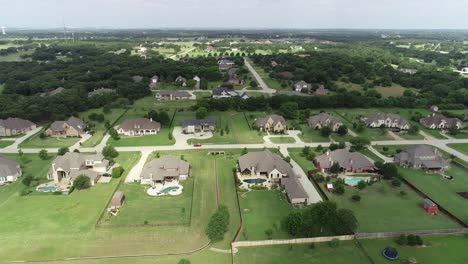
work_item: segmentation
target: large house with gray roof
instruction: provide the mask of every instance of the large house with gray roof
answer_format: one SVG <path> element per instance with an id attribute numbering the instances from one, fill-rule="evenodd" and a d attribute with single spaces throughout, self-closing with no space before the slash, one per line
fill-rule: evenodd
<path id="1" fill-rule="evenodd" d="M 450 118 L 443 115 L 434 113 L 432 116 L 423 118 L 420 119 L 420 123 L 425 127 L 431 129 L 445 129 L 454 128 L 459 129 L 463 128 L 463 124 L 461 120 L 457 118 Z"/>
<path id="2" fill-rule="evenodd" d="M 73 152 L 66 152 L 63 156 L 59 156 L 53 161 L 48 173 L 48 179 L 53 180 L 57 184 L 68 186 L 73 185 L 73 181 L 79 176 L 83 175 L 89 178 L 92 186 L 96 184 L 100 177 L 110 169 L 109 161 L 101 154 L 90 154 L 90 155 Z"/>
<path id="3" fill-rule="evenodd" d="M 116 127 L 116 130 L 119 134 L 127 136 L 136 136 L 151 135 L 155 135 L 159 133 L 161 127 L 160 123 L 147 118 L 135 118 L 133 119 L 129 119 L 125 120 L 122 124 Z"/>
<path id="4" fill-rule="evenodd" d="M 157 90 L 155 96 L 158 100 L 185 100 L 190 99 L 192 98 L 191 94 L 186 91 L 170 90 Z"/>
<path id="5" fill-rule="evenodd" d="M 20 165 L 15 161 L 11 160 L 0 154 L 0 185 L 16 181 L 22 174 L 22 171 Z"/>
<path id="6" fill-rule="evenodd" d="M 0 136 L 15 136 L 27 133 L 27 132 L 32 130 L 36 128 L 36 124 L 28 120 L 26 120 L 19 118 L 8 118 L 4 120 L 0 118 Z"/>
<path id="7" fill-rule="evenodd" d="M 177 180 L 175 181 L 186 180 L 189 176 L 190 168 L 190 164 L 171 155 L 167 155 L 159 158 L 154 159 L 145 164 L 141 173 L 140 178 L 141 179 L 140 184 L 146 184 L 155 185 L 156 183 L 160 183 L 164 184 L 165 181 L 170 181 Z"/>
<path id="8" fill-rule="evenodd" d="M 233 90 L 226 87 L 220 87 L 212 91 L 212 98 L 215 99 L 221 99 L 234 97 L 238 96 L 237 92 Z"/>
<path id="9" fill-rule="evenodd" d="M 85 133 L 86 125 L 81 119 L 72 116 L 68 120 L 64 121 L 57 121 L 53 122 L 50 126 L 45 132 L 48 136 L 55 137 L 79 137 L 83 134 Z"/>
<path id="10" fill-rule="evenodd" d="M 339 149 L 332 151 L 328 151 L 322 155 L 319 156 L 314 159 L 314 163 L 316 167 L 320 172 L 325 173 L 329 173 L 330 169 L 333 165 L 335 163 L 339 164 L 342 172 L 350 172 L 354 173 L 367 172 L 372 172 L 376 170 L 374 164 L 367 157 L 362 154 L 358 152 L 351 152 L 346 149 Z"/>
<path id="11" fill-rule="evenodd" d="M 439 153 L 437 148 L 431 146 L 425 145 L 416 145 L 402 150 L 401 152 L 395 155 L 394 160 L 395 164 L 399 165 L 399 166 L 417 169 L 432 170 L 444 170 L 449 167 L 449 163 L 443 159 L 442 155 Z"/>
<path id="12" fill-rule="evenodd" d="M 286 121 L 282 116 L 278 115 L 269 115 L 262 118 L 257 118 L 255 121 L 255 127 L 261 131 L 268 131 L 278 133 L 282 133 L 286 131 L 287 129 L 287 125 Z"/>
<path id="13" fill-rule="evenodd" d="M 333 132 L 334 131 L 337 131 L 339 127 L 343 125 L 337 118 L 327 113 L 323 112 L 319 114 L 314 116 L 309 117 L 308 122 L 309 126 L 315 129 L 320 129 L 327 126 L 331 128 Z"/>
<path id="14" fill-rule="evenodd" d="M 96 89 L 91 92 L 88 92 L 88 97 L 92 97 L 94 96 L 108 94 L 112 94 L 116 93 L 116 91 L 112 89 L 108 88 L 98 88 L 100 89 Z"/>
<path id="15" fill-rule="evenodd" d="M 216 126 L 216 120 L 211 117 L 207 117 L 209 118 L 199 119 L 195 119 L 187 120 L 183 121 L 182 125 L 182 129 L 184 133 L 189 134 L 197 132 L 201 132 L 214 131 Z"/>
<path id="16" fill-rule="evenodd" d="M 378 128 L 382 126 L 389 128 L 396 128 L 404 130 L 406 130 L 410 128 L 410 124 L 398 114 L 386 114 L 379 113 L 368 117 L 362 117 L 361 120 L 365 123 L 367 127 L 374 128 Z"/>
<path id="17" fill-rule="evenodd" d="M 306 204 L 309 197 L 301 184 L 297 178 L 298 177 L 294 172 L 290 164 L 283 160 L 279 155 L 275 154 L 268 150 L 260 151 L 250 152 L 240 157 L 238 163 L 241 178 L 264 178 L 270 181 L 279 183 L 284 189 L 291 203 L 296 204 Z"/>
<path id="18" fill-rule="evenodd" d="M 312 87 L 312 85 L 302 80 L 294 84 L 294 90 L 298 92 L 302 92 L 300 91 L 305 90 L 310 91 Z"/>

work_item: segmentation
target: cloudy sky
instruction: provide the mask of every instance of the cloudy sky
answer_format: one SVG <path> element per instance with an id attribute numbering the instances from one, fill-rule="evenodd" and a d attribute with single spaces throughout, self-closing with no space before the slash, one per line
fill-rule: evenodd
<path id="1" fill-rule="evenodd" d="M 0 0 L 0 26 L 38 28 L 52 28 L 63 27 L 63 20 L 68 27 L 133 28 L 379 28 L 402 29 L 468 29 L 468 1 L 464 0 L 300 0 Z"/>

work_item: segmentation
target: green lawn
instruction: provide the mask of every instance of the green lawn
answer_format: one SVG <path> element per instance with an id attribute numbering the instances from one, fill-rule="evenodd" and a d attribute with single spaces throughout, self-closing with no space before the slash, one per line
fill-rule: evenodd
<path id="1" fill-rule="evenodd" d="M 314 247 L 312 250 L 309 244 L 283 245 L 251 247 L 243 247 L 239 248 L 239 252 L 235 255 L 235 263 L 248 264 L 252 263 L 259 264 L 271 264 L 296 263 L 337 264 L 347 263 L 354 264 L 362 264 L 369 263 L 369 261 L 355 244 L 355 242 L 349 241 L 341 241 L 337 248 L 330 247 L 329 243 L 314 243 Z"/>
<path id="2" fill-rule="evenodd" d="M 445 174 L 455 177 L 453 180 L 447 180 L 438 174 L 427 173 L 423 171 L 404 168 L 399 168 L 400 173 L 410 182 L 436 202 L 452 213 L 463 221 L 468 223 L 468 212 L 466 209 L 467 201 L 456 193 L 459 192 L 468 192 L 468 180 L 467 173 L 460 168 L 453 165 Z"/>
<path id="3" fill-rule="evenodd" d="M 262 191 L 258 191 L 240 192 L 239 195 L 241 210 L 243 218 L 243 227 L 238 240 L 264 240 L 268 238 L 265 234 L 265 230 L 269 229 L 273 230 L 272 238 L 288 238 L 289 234 L 281 229 L 281 222 L 288 214 L 294 210 L 293 206 L 287 201 L 287 199 L 283 193 L 277 190 L 266 190 Z"/>
<path id="4" fill-rule="evenodd" d="M 241 144 L 262 143 L 264 134 L 252 128 L 252 129 L 248 126 L 254 121 L 247 116 L 247 121 L 243 112 L 226 111 L 228 112 L 212 112 L 207 115 L 213 117 L 217 120 L 216 124 L 217 128 L 212 138 L 206 139 L 192 139 L 188 140 L 188 143 L 219 144 Z M 225 133 L 221 136 L 221 130 Z M 249 115 L 253 113 L 246 113 L 245 115 Z M 228 127 L 229 133 L 226 132 Z M 248 120 L 252 122 L 248 123 Z"/>
<path id="5" fill-rule="evenodd" d="M 359 132 L 354 129 L 353 126 L 354 123 L 359 123 L 359 116 L 369 116 L 378 112 L 383 112 L 382 110 L 372 109 L 338 109 L 334 111 L 334 115 L 340 120 L 342 121 L 344 125 L 345 125 L 359 136 L 367 138 L 372 141 L 379 140 L 393 140 L 394 138 L 387 134 L 387 129 L 381 130 L 383 129 L 377 128 L 373 129 L 369 128 L 365 128 L 363 131 Z"/>
<path id="6" fill-rule="evenodd" d="M 117 140 L 111 138 L 108 140 L 108 144 L 114 146 L 119 147 L 142 146 L 152 146 L 175 145 L 175 138 L 169 139 L 169 133 L 172 133 L 172 129 L 166 128 L 161 128 L 160 132 L 156 135 L 136 136 L 133 137 L 129 136 L 121 136 L 121 138 Z"/>
<path id="7" fill-rule="evenodd" d="M 466 155 L 468 155 L 468 144 L 448 144 L 449 147 L 454 149 Z"/>
<path id="8" fill-rule="evenodd" d="M 415 257 L 419 263 L 429 264 L 452 263 L 466 263 L 466 259 L 468 258 L 468 252 L 465 247 L 468 243 L 468 237 L 463 235 L 455 235 L 449 236 L 445 235 L 443 236 L 422 236 L 425 245 L 421 247 L 400 246 L 392 239 L 382 239 L 360 240 L 366 250 L 371 257 L 377 264 L 386 263 L 401 263 L 398 261 L 389 261 L 384 258 L 381 253 L 384 248 L 388 246 L 391 246 L 396 248 L 399 254 L 401 260 L 405 260 L 411 257 Z"/>
<path id="9" fill-rule="evenodd" d="M 85 112 L 79 113 L 79 117 L 83 120 L 93 124 L 93 128 L 91 129 L 95 131 L 94 135 L 82 144 L 82 147 L 93 147 L 100 143 L 107 129 L 105 127 L 105 122 L 97 122 L 89 120 L 89 115 L 92 113 L 103 114 L 105 118 L 105 120 L 109 121 L 112 127 L 118 119 L 125 111 L 125 109 L 112 109 L 110 113 L 104 114 L 101 108 L 98 109 L 92 109 Z"/>
<path id="10" fill-rule="evenodd" d="M 14 189 L 19 187 L 20 181 L 7 187 L 12 189 L 1 194 L 0 209 L 0 221 L 4 224 L 0 225 L 0 242 L 9 241 L 0 248 L 0 260 L 59 258 L 97 254 L 110 254 L 109 246 L 115 247 L 118 242 L 116 238 L 95 230 L 94 225 L 119 181 L 114 179 L 108 184 L 99 184 L 87 190 L 75 191 L 68 196 L 47 194 L 48 195 L 34 195 L 20 196 Z M 25 174 L 32 174 L 45 180 L 46 174 L 50 165 L 51 159 L 42 162 L 36 155 L 25 155 L 27 162 L 22 162 Z M 134 152 L 121 153 L 115 160 L 119 163 L 128 171 L 136 162 L 139 156 Z M 123 231 L 123 238 L 127 239 L 131 233 Z M 22 160 L 18 155 L 8 155 L 9 157 Z M 132 236 L 136 236 L 133 231 Z"/>
<path id="11" fill-rule="evenodd" d="M 11 141 L 7 140 L 9 141 L 4 140 L 0 140 L 0 149 L 7 147 L 13 144 L 14 142 L 15 141 Z"/>
<path id="12" fill-rule="evenodd" d="M 267 85 L 269 88 L 274 89 L 278 89 L 276 90 L 283 89 L 288 89 L 288 87 L 284 88 L 281 87 L 281 83 L 277 80 L 270 77 L 268 73 L 262 68 L 256 65 L 250 60 L 249 60 L 251 64 L 256 71 Z"/>
<path id="13" fill-rule="evenodd" d="M 307 143 L 318 142 L 330 142 L 330 140 L 328 137 L 324 137 L 320 134 L 320 130 L 317 130 L 313 128 L 309 127 L 310 126 L 306 124 L 302 124 L 300 128 L 302 133 L 299 136 L 301 140 Z"/>
<path id="14" fill-rule="evenodd" d="M 346 185 L 344 195 L 332 194 L 326 190 L 324 182 L 320 184 L 322 190 L 326 193 L 330 200 L 336 202 L 339 208 L 345 208 L 350 209 L 354 212 L 359 224 L 358 229 L 359 232 L 376 232 L 424 229 L 447 228 L 459 226 L 443 215 L 433 216 L 427 215 L 419 206 L 422 199 L 414 192 L 404 185 L 396 188 L 386 181 L 382 181 L 366 187 L 363 191 Z M 291 157 L 306 171 L 313 169 L 314 165 L 303 157 L 300 149 L 288 149 Z M 355 202 L 351 200 L 351 195 L 358 194 L 362 197 L 360 202 Z M 405 192 L 405 197 L 400 194 L 401 190 Z M 413 221 L 416 219 L 424 219 L 424 221 Z"/>
<path id="15" fill-rule="evenodd" d="M 52 148 L 69 147 L 73 145 L 81 139 L 77 137 L 70 137 L 66 138 L 58 137 L 46 137 L 42 139 L 40 138 L 40 134 L 41 134 L 43 130 L 41 130 L 41 131 L 32 136 L 19 145 L 20 148 Z"/>
<path id="16" fill-rule="evenodd" d="M 290 143 L 294 143 L 297 141 L 292 137 L 272 137 L 271 136 L 270 141 L 276 144 L 283 144 Z"/>

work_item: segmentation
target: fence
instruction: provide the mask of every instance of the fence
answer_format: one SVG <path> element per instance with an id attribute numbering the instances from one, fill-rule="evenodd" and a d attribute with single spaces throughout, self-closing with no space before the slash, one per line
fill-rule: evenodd
<path id="1" fill-rule="evenodd" d="M 356 239 L 362 239 L 381 238 L 396 237 L 403 234 L 425 235 L 436 235 L 457 234 L 464 234 L 468 233 L 468 228 L 458 228 L 456 229 L 446 229 L 424 230 L 402 231 L 390 232 L 368 233 L 358 233 L 355 235 Z"/>
<path id="2" fill-rule="evenodd" d="M 276 245 L 299 244 L 309 243 L 324 242 L 328 242 L 334 240 L 352 240 L 356 237 L 353 235 L 345 235 L 343 236 L 318 237 L 310 238 L 300 238 L 294 239 L 276 240 L 272 240 L 250 241 L 237 241 L 232 243 L 232 248 L 245 247 L 265 246 L 270 245 Z"/>

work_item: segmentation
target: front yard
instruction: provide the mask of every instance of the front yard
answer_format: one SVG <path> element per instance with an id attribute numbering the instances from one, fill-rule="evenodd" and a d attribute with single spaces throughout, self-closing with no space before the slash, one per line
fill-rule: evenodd
<path id="1" fill-rule="evenodd" d="M 454 149 L 466 155 L 468 155 L 468 144 L 449 144 L 446 146 L 450 146 L 449 147 Z"/>
<path id="2" fill-rule="evenodd" d="M 15 141 L 1 140 L 0 141 L 0 149 L 7 147 L 13 144 L 14 142 Z"/>
<path id="3" fill-rule="evenodd" d="M 66 138 L 58 137 L 50 137 L 40 138 L 40 134 L 44 131 L 42 129 L 41 131 L 30 137 L 18 146 L 21 148 L 39 148 L 43 149 L 48 148 L 54 148 L 69 147 L 73 145 L 81 139 L 77 137 L 70 137 Z"/>
<path id="4" fill-rule="evenodd" d="M 127 110 L 123 109 L 113 109 L 108 113 L 103 112 L 102 108 L 97 109 L 92 109 L 85 112 L 80 113 L 79 116 L 83 121 L 92 122 L 93 127 L 89 128 L 94 131 L 93 136 L 83 143 L 81 147 L 93 147 L 100 143 L 105 134 L 107 130 L 105 126 L 105 121 L 101 122 L 89 120 L 89 115 L 94 113 L 96 114 L 100 114 L 104 115 L 104 119 L 108 121 L 112 125 L 114 125 L 122 114 Z"/>
<path id="5" fill-rule="evenodd" d="M 160 132 L 156 135 L 136 136 L 121 136 L 119 140 L 115 140 L 109 137 L 108 144 L 117 147 L 123 147 L 144 146 L 154 146 L 175 145 L 175 138 L 169 139 L 169 133 L 172 133 L 172 128 L 161 128 Z"/>

